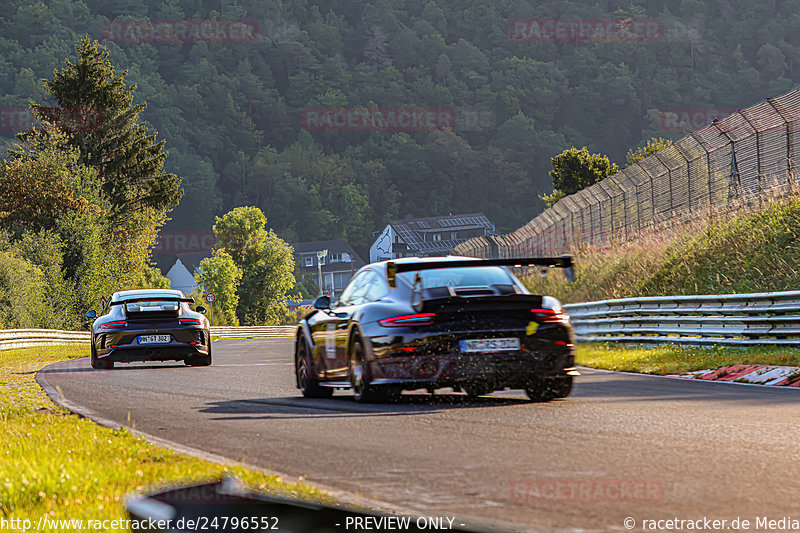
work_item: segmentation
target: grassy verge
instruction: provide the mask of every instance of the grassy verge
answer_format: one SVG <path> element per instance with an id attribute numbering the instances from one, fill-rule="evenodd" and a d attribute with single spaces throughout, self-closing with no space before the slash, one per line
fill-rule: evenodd
<path id="1" fill-rule="evenodd" d="M 800 366 L 800 349 L 767 346 L 739 348 L 731 347 L 685 347 L 670 345 L 647 347 L 627 347 L 612 343 L 582 343 L 577 346 L 576 363 L 585 366 L 612 370 L 662 375 L 688 372 L 693 370 L 714 369 L 724 366 L 738 364 L 763 364 L 793 366 Z"/>
<path id="2" fill-rule="evenodd" d="M 47 364 L 65 359 L 86 356 L 86 347 L 55 347 L 0 351 L 0 500 L 0 518 L 30 518 L 34 522 L 44 515 L 59 519 L 104 519 L 127 518 L 122 505 L 125 494 L 146 490 L 148 486 L 215 479 L 223 475 L 233 475 L 254 489 L 325 503 L 333 503 L 329 497 L 306 485 L 284 482 L 280 477 L 257 472 L 240 466 L 227 466 L 197 459 L 153 445 L 125 430 L 117 431 L 101 427 L 55 406 L 35 381 L 35 373 Z"/>

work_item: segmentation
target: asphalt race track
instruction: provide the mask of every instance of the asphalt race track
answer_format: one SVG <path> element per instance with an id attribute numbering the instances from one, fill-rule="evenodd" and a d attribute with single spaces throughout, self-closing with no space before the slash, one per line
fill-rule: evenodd
<path id="1" fill-rule="evenodd" d="M 305 400 L 294 387 L 290 339 L 267 340 L 222 340 L 214 343 L 214 366 L 193 368 L 169 363 L 120 365 L 110 371 L 92 371 L 87 358 L 56 364 L 39 373 L 38 379 L 59 390 L 68 402 L 86 408 L 98 417 L 127 424 L 156 437 L 276 471 L 400 508 L 434 516 L 454 516 L 467 526 L 496 521 L 504 523 L 497 529 L 542 530 L 625 530 L 624 519 L 633 517 L 637 531 L 646 519 L 750 519 L 753 530 L 756 518 L 800 517 L 800 391 L 774 388 L 694 382 L 584 370 L 571 397 L 545 404 L 529 403 L 520 391 L 498 393 L 470 402 L 461 394 L 405 394 L 398 404 L 357 405 L 349 392 L 340 391 L 331 400 Z"/>

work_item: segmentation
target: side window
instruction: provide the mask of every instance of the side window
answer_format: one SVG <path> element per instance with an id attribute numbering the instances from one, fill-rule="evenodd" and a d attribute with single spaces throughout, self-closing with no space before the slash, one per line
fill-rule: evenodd
<path id="1" fill-rule="evenodd" d="M 364 271 L 355 276 L 341 294 L 339 300 L 339 305 L 353 305 L 359 302 L 365 289 L 366 289 L 365 284 L 369 271 Z"/>
<path id="2" fill-rule="evenodd" d="M 376 301 L 384 297 L 388 291 L 388 286 L 385 284 L 380 276 L 374 272 L 370 271 L 368 279 L 366 284 L 367 288 L 363 298 L 367 301 Z"/>

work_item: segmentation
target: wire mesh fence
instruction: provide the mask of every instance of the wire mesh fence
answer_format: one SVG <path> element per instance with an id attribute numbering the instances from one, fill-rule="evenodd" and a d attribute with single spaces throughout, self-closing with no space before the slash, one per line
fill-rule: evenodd
<path id="1" fill-rule="evenodd" d="M 522 227 L 508 235 L 475 238 L 461 244 L 453 250 L 453 254 L 480 257 L 516 257 L 565 253 L 580 245 L 599 245 L 634 239 L 638 234 L 717 211 L 761 204 L 771 198 L 792 194 L 798 185 L 793 162 L 800 161 L 800 87 L 786 94 L 743 109 L 690 134 L 672 145 L 577 193 L 564 198 Z"/>

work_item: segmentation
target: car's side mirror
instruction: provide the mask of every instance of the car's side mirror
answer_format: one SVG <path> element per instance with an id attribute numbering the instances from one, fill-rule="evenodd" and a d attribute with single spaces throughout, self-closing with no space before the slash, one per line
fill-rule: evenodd
<path id="1" fill-rule="evenodd" d="M 319 296 L 315 301 L 313 305 L 315 309 L 322 310 L 331 309 L 330 302 L 330 298 L 327 296 Z"/>
<path id="2" fill-rule="evenodd" d="M 196 308 L 196 312 L 198 312 L 202 314 L 206 314 L 207 311 L 205 307 L 198 305 Z"/>
<path id="3" fill-rule="evenodd" d="M 92 319 L 93 319 L 97 317 L 97 312 L 94 310 L 90 310 L 86 313 L 86 317 Z"/>

